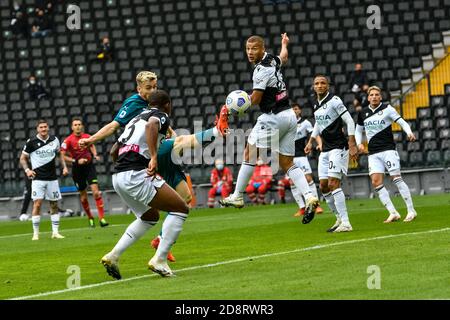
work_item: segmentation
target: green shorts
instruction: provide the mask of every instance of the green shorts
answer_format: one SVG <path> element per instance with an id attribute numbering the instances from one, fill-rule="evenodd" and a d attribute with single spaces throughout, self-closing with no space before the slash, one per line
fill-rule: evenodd
<path id="1" fill-rule="evenodd" d="M 175 164 L 172 160 L 171 155 L 172 150 L 174 145 L 175 139 L 167 139 L 162 141 L 161 146 L 160 144 L 157 157 L 158 165 L 158 172 L 164 179 L 169 186 L 175 189 L 181 181 L 186 181 L 186 177 L 180 165 Z"/>

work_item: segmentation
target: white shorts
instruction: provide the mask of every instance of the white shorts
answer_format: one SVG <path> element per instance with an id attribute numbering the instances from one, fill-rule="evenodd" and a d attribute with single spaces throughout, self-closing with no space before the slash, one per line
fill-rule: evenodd
<path id="1" fill-rule="evenodd" d="M 320 181 L 329 177 L 333 177 L 338 179 L 342 179 L 342 173 L 347 176 L 348 167 L 349 151 L 342 149 L 333 149 L 326 152 L 321 152 L 319 157 L 318 164 L 318 172 Z"/>
<path id="2" fill-rule="evenodd" d="M 369 171 L 369 175 L 376 173 L 380 173 L 384 174 L 387 169 L 388 173 L 392 176 L 400 175 L 400 158 L 398 152 L 395 150 L 389 150 L 381 152 L 375 154 L 369 155 L 368 160 Z"/>
<path id="3" fill-rule="evenodd" d="M 162 187 L 165 182 L 161 177 L 151 177 L 147 176 L 146 169 L 138 171 L 131 170 L 123 172 L 115 173 L 112 178 L 113 186 L 115 190 L 121 198 L 128 206 L 138 218 L 139 218 L 150 209 L 149 203 L 152 201 L 158 190 L 157 189 Z"/>
<path id="4" fill-rule="evenodd" d="M 305 174 L 312 174 L 312 170 L 307 157 L 305 156 L 303 157 L 295 157 L 293 161 L 296 166 L 301 169 L 302 169 Z"/>
<path id="5" fill-rule="evenodd" d="M 62 199 L 61 195 L 58 180 L 47 181 L 41 180 L 33 180 L 32 183 L 32 199 L 34 200 L 43 199 L 51 201 L 56 201 Z"/>
<path id="6" fill-rule="evenodd" d="M 288 156 L 295 156 L 295 139 L 297 127 L 297 121 L 295 113 L 292 109 L 288 109 L 276 114 L 270 113 L 269 114 L 265 113 L 259 116 L 255 125 L 248 138 L 248 143 L 254 145 L 258 148 L 270 149 L 283 155 Z"/>

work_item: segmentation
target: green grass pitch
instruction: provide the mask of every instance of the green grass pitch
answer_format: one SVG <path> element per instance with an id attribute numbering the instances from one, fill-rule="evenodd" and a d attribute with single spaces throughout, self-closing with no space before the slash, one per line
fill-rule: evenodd
<path id="1" fill-rule="evenodd" d="M 386 225 L 381 222 L 388 216 L 378 199 L 347 201 L 354 232 L 330 235 L 324 231 L 336 221 L 323 203 L 325 213 L 317 216 L 310 224 L 304 225 L 291 215 L 296 211 L 294 204 L 233 209 L 192 210 L 178 241 L 172 249 L 178 261 L 170 265 L 178 277 L 164 278 L 147 271 L 147 263 L 154 253 L 148 243 L 159 231 L 161 222 L 122 256 L 120 266 L 123 279 L 119 281 L 112 280 L 99 262 L 100 258 L 113 247 L 128 225 L 134 219 L 134 215 L 116 215 L 108 217 L 112 225 L 106 228 L 88 229 L 86 218 L 61 218 L 61 233 L 67 237 L 58 241 L 50 239 L 50 222 L 47 218 L 41 224 L 41 236 L 39 241 L 31 241 L 32 222 L 0 222 L 0 299 L 22 298 L 35 299 L 272 299 L 450 299 L 450 194 L 414 197 L 418 218 L 410 223 L 398 222 Z M 68 269 L 71 265 L 79 269 L 81 287 L 68 289 L 67 283 L 75 276 Z M 397 197 L 392 200 L 404 218 L 406 211 L 402 199 Z"/>

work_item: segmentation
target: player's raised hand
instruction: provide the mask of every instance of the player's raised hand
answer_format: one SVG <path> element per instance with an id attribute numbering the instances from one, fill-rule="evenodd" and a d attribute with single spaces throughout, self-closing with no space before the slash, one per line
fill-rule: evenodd
<path id="1" fill-rule="evenodd" d="M 283 33 L 282 35 L 281 33 L 282 41 L 281 39 L 281 43 L 283 46 L 287 46 L 289 43 L 289 36 L 288 38 L 287 33 Z"/>
<path id="2" fill-rule="evenodd" d="M 407 137 L 410 142 L 412 142 L 416 141 L 416 137 L 415 137 L 414 133 L 409 133 Z"/>

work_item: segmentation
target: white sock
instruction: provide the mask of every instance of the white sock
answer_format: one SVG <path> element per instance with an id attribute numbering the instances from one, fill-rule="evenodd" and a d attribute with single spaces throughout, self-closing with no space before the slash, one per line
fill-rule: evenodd
<path id="1" fill-rule="evenodd" d="M 334 201 L 337 212 L 338 212 L 342 222 L 346 224 L 350 223 L 349 222 L 348 214 L 346 206 L 345 197 L 345 196 L 341 188 L 338 188 L 332 192 L 333 198 L 334 196 Z"/>
<path id="2" fill-rule="evenodd" d="M 59 233 L 59 226 L 60 218 L 59 213 L 55 213 L 57 214 L 51 214 L 51 216 L 52 230 L 54 234 Z"/>
<path id="3" fill-rule="evenodd" d="M 414 208 L 409 188 L 406 183 L 405 183 L 401 177 L 394 179 L 394 181 L 393 181 L 396 185 L 407 207 L 407 209 L 408 213 L 412 211 L 415 211 Z"/>
<path id="4" fill-rule="evenodd" d="M 39 234 L 40 217 L 40 215 L 36 216 L 34 215 L 32 216 L 32 220 L 33 230 L 34 234 Z"/>
<path id="5" fill-rule="evenodd" d="M 162 260 L 166 260 L 169 252 L 173 244 L 178 238 L 179 235 L 182 230 L 182 227 L 188 215 L 183 213 L 169 213 L 163 223 L 162 230 L 162 235 L 160 243 L 156 252 L 157 257 Z"/>
<path id="6" fill-rule="evenodd" d="M 332 212 L 337 217 L 335 218 L 340 219 L 340 217 L 335 205 L 335 201 L 333 196 L 331 192 L 327 192 L 329 193 L 323 193 L 324 198 L 328 206 Z"/>
<path id="7" fill-rule="evenodd" d="M 294 185 L 291 186 L 291 191 L 294 198 L 297 203 L 299 208 L 305 208 L 305 204 L 303 198 L 298 189 L 298 188 L 294 187 L 296 186 Z"/>
<path id="8" fill-rule="evenodd" d="M 302 170 L 295 165 L 292 166 L 292 167 L 287 170 L 287 174 L 302 194 L 306 201 L 310 198 L 314 196 L 313 195 L 310 189 L 304 173 Z"/>
<path id="9" fill-rule="evenodd" d="M 111 252 L 117 256 L 117 257 L 121 256 L 126 249 L 138 240 L 152 227 L 158 222 L 156 221 L 145 221 L 138 218 L 133 222 L 129 225 L 125 232 L 115 246 Z"/>
<path id="10" fill-rule="evenodd" d="M 319 198 L 318 195 L 317 189 L 315 184 L 314 181 L 310 181 L 312 182 L 309 182 L 309 187 L 314 197 L 318 198 L 317 199 Z"/>
<path id="11" fill-rule="evenodd" d="M 378 194 L 379 198 L 381 202 L 386 208 L 389 212 L 391 214 L 398 214 L 398 213 L 393 204 L 390 198 L 389 193 L 387 190 L 383 185 L 380 186 L 376 187 L 375 190 Z"/>
<path id="12" fill-rule="evenodd" d="M 255 166 L 250 164 L 246 162 L 243 162 L 241 166 L 238 174 L 238 178 L 237 178 L 235 190 L 233 194 L 233 197 L 237 197 L 242 196 L 254 171 L 255 167 Z"/>

